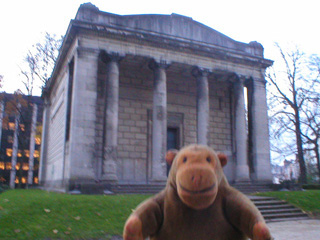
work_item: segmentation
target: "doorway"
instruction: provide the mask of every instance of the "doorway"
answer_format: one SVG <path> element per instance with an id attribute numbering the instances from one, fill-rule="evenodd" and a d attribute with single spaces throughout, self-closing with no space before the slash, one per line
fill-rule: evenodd
<path id="1" fill-rule="evenodd" d="M 169 127 L 167 129 L 167 150 L 172 149 L 179 149 L 179 128 Z M 168 163 L 167 166 L 167 177 L 168 175 L 171 167 Z"/>

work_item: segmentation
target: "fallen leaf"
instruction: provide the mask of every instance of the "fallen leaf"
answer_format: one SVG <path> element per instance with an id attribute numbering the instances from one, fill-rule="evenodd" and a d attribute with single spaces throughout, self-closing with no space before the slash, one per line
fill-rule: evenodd
<path id="1" fill-rule="evenodd" d="M 9 200 L 7 199 L 2 200 L 5 202 L 9 202 Z"/>
<path id="2" fill-rule="evenodd" d="M 101 216 L 101 214 L 97 212 L 96 215 Z"/>
<path id="3" fill-rule="evenodd" d="M 57 234 L 58 232 L 57 228 L 56 230 L 55 228 L 53 231 L 54 234 Z"/>
<path id="4" fill-rule="evenodd" d="M 72 230 L 71 227 L 66 228 L 70 231 Z"/>
<path id="5" fill-rule="evenodd" d="M 69 235 L 71 233 L 68 231 L 63 232 L 67 235 Z"/>
<path id="6" fill-rule="evenodd" d="M 73 218 L 76 220 L 80 220 L 82 218 L 79 216 Z"/>
<path id="7" fill-rule="evenodd" d="M 15 229 L 14 232 L 16 233 L 18 233 L 22 230 L 18 229 Z"/>
<path id="8" fill-rule="evenodd" d="M 44 209 L 44 210 L 46 213 L 50 213 L 52 211 L 49 209 Z"/>
<path id="9" fill-rule="evenodd" d="M 4 207 L 0 206 L 0 210 L 3 210 L 3 208 Z"/>

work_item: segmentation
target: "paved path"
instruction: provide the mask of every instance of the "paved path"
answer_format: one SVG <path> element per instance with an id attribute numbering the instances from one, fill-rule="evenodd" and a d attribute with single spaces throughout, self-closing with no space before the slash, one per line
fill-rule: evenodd
<path id="1" fill-rule="evenodd" d="M 266 225 L 268 225 L 273 236 L 275 240 L 320 240 L 320 220 L 315 219 L 312 219 L 308 220 L 301 220 L 291 221 L 279 222 L 269 223 Z"/>

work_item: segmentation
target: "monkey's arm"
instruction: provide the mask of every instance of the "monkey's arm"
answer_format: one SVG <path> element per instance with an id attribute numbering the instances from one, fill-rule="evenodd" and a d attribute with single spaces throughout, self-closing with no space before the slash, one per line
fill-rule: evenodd
<path id="1" fill-rule="evenodd" d="M 245 195 L 238 191 L 230 187 L 226 192 L 225 198 L 225 202 L 224 207 L 226 215 L 231 224 L 232 224 L 237 228 L 243 232 L 250 238 L 254 240 L 270 240 L 272 239 L 271 235 L 262 215 L 256 207 Z"/>
<path id="2" fill-rule="evenodd" d="M 149 236 L 154 235 L 159 229 L 162 223 L 163 219 L 163 212 L 161 208 L 162 198 L 162 193 L 159 194 L 152 198 L 148 199 L 139 205 L 129 217 L 126 222 L 124 227 L 123 236 L 124 240 L 142 240 Z"/>

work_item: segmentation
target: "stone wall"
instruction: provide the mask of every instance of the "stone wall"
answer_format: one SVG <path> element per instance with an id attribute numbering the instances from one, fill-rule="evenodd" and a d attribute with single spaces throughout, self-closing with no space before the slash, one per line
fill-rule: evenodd
<path id="1" fill-rule="evenodd" d="M 124 183 L 145 182 L 148 180 L 148 174 L 151 164 L 151 140 L 152 108 L 153 86 L 153 74 L 151 70 L 145 68 L 143 71 L 126 66 L 120 65 L 120 86 L 118 151 L 117 174 L 119 181 Z M 182 116 L 183 122 L 180 143 L 180 147 L 197 142 L 196 126 L 197 122 L 196 99 L 196 79 L 189 75 L 185 75 L 174 72 L 167 69 L 167 76 L 168 118 L 173 114 L 178 113 Z M 231 157 L 231 130 L 230 107 L 230 95 L 229 84 L 210 79 L 210 112 L 209 145 L 218 151 L 222 151 Z M 168 120 L 168 127 L 170 125 Z"/>
<path id="2" fill-rule="evenodd" d="M 46 180 L 47 184 L 51 185 L 55 185 L 57 180 L 61 183 L 63 176 L 64 143 L 65 125 L 65 112 L 66 108 L 65 101 L 65 84 L 67 80 L 67 74 L 65 71 L 60 77 L 60 81 L 57 82 L 55 88 L 52 90 L 51 99 L 50 99 L 52 103 L 50 107 L 49 118 L 49 123 L 48 134 L 49 136 L 47 157 L 48 159 L 46 167 Z"/>

